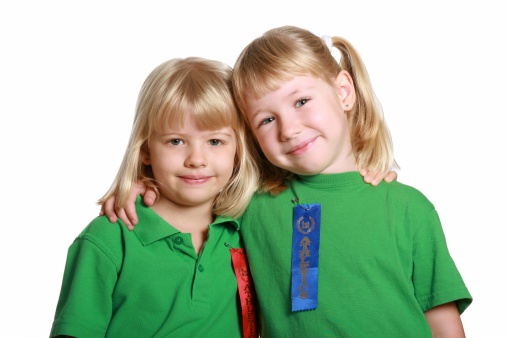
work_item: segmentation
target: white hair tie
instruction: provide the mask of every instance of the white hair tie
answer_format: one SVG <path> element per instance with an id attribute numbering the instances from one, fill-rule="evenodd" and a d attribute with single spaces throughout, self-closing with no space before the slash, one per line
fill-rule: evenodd
<path id="1" fill-rule="evenodd" d="M 333 46 L 332 38 L 330 36 L 324 35 L 323 34 L 322 39 L 329 49 L 331 50 Z"/>

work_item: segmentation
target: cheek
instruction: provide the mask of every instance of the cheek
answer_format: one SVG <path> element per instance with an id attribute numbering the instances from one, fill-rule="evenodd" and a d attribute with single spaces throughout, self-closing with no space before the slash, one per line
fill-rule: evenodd
<path id="1" fill-rule="evenodd" d="M 219 178 L 219 183 L 222 187 L 223 188 L 230 180 L 233 175 L 234 167 L 234 162 L 233 160 L 229 160 L 229 158 L 223 158 L 222 161 L 218 161 L 216 164 L 215 169 L 215 173 L 217 173 Z"/>
<path id="2" fill-rule="evenodd" d="M 229 151 L 218 154 L 213 155 L 217 165 L 221 170 L 224 174 L 228 174 L 230 178 L 234 169 L 235 163 L 236 153 L 236 149 L 232 147 Z"/>
<path id="3" fill-rule="evenodd" d="M 258 132 L 253 134 L 262 151 L 266 156 L 269 156 L 270 151 L 272 150 L 269 145 L 273 145 L 273 142 L 270 142 L 269 139 L 269 134 L 264 133 L 264 134 Z"/>
<path id="4" fill-rule="evenodd" d="M 279 145 L 278 132 L 275 126 L 267 126 L 263 131 L 256 134 L 255 136 L 263 152 L 266 154 L 273 152 L 277 150 Z"/>
<path id="5" fill-rule="evenodd" d="M 263 154 L 269 161 L 270 162 L 274 164 L 278 164 L 278 156 L 280 153 L 276 143 L 274 142 L 270 142 L 264 138 L 264 142 L 259 142 L 259 145 Z"/>
<path id="6" fill-rule="evenodd" d="M 163 162 L 165 161 L 161 161 L 160 158 L 152 158 L 151 165 L 151 169 L 156 179 L 160 179 L 160 176 L 164 174 L 167 170 L 167 165 Z"/>
<path id="7" fill-rule="evenodd" d="M 170 151 L 161 147 L 155 147 L 151 150 L 150 157 L 150 161 L 153 172 L 162 173 L 169 171 L 173 169 L 182 165 L 184 161 L 184 159 L 178 152 Z"/>

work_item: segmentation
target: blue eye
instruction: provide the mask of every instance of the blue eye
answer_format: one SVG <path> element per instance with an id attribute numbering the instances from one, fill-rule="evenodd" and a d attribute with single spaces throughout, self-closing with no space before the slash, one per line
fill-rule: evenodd
<path id="1" fill-rule="evenodd" d="M 170 143 L 172 145 L 178 145 L 182 144 L 182 140 L 180 139 L 172 139 L 167 142 Z"/>
<path id="2" fill-rule="evenodd" d="M 263 125 L 271 123 L 274 119 L 274 117 L 271 117 L 267 118 L 261 121 L 260 125 Z"/>
<path id="3" fill-rule="evenodd" d="M 295 105 L 296 107 L 300 107 L 306 104 L 309 100 L 308 98 L 302 98 L 298 100 L 297 100 Z"/>
<path id="4" fill-rule="evenodd" d="M 222 141 L 221 141 L 217 139 L 212 139 L 208 142 L 213 146 L 217 146 L 222 144 Z"/>

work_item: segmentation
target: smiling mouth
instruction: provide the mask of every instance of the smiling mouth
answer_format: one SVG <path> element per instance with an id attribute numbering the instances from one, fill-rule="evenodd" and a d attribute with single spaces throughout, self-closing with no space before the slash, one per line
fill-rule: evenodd
<path id="1" fill-rule="evenodd" d="M 289 155 L 300 155 L 304 153 L 309 149 L 311 148 L 317 138 L 318 137 L 314 137 L 301 143 L 290 149 L 287 153 Z"/>
<path id="2" fill-rule="evenodd" d="M 210 178 L 210 176 L 201 176 L 189 175 L 187 176 L 179 176 L 185 183 L 190 184 L 196 185 L 197 184 L 201 184 L 207 182 Z"/>

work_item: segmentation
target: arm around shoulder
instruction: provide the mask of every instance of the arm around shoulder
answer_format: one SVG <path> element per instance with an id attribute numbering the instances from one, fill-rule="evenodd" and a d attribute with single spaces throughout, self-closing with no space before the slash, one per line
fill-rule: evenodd
<path id="1" fill-rule="evenodd" d="M 151 206 L 154 204 L 157 196 L 154 190 L 139 182 L 134 182 L 131 190 L 130 191 L 124 207 L 118 207 L 116 199 L 118 197 L 114 195 L 108 198 L 101 207 L 100 215 L 106 215 L 111 223 L 115 223 L 119 217 L 129 230 L 133 230 L 138 221 L 135 203 L 137 196 L 142 195 L 146 205 Z"/>

